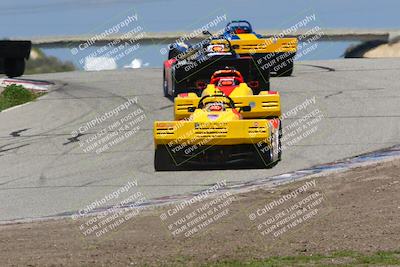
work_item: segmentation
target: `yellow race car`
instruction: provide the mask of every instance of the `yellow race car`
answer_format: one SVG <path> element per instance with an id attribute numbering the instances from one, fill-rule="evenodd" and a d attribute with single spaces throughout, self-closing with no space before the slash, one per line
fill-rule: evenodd
<path id="1" fill-rule="evenodd" d="M 211 44 L 225 44 L 228 40 L 230 47 L 234 50 L 236 54 L 243 56 L 250 54 L 260 69 L 269 68 L 270 72 L 274 73 L 278 76 L 291 76 L 293 69 L 293 63 L 297 48 L 298 42 L 297 38 L 285 38 L 269 37 L 263 36 L 254 32 L 250 23 L 245 20 L 236 20 L 229 22 L 225 28 L 225 32 L 220 36 L 213 38 Z"/>
<path id="2" fill-rule="evenodd" d="M 220 168 L 228 165 L 236 167 L 249 167 L 268 168 L 273 166 L 280 160 L 281 154 L 280 142 L 281 132 L 281 126 L 279 118 L 261 119 L 244 119 L 244 113 L 251 113 L 252 107 L 248 105 L 237 106 L 232 98 L 222 93 L 210 95 L 206 95 L 197 100 L 197 106 L 188 106 L 186 111 L 192 115 L 182 120 L 172 121 L 155 121 L 154 126 L 154 133 L 155 151 L 154 166 L 156 171 L 178 170 L 204 168 Z"/>
<path id="3" fill-rule="evenodd" d="M 177 96 L 174 101 L 174 108 L 175 120 L 180 120 L 188 117 L 192 114 L 188 110 L 189 108 L 193 108 L 198 106 L 201 97 L 209 95 L 215 95 L 222 94 L 230 97 L 234 102 L 236 107 L 239 108 L 246 106 L 251 106 L 251 111 L 242 113 L 243 118 L 247 119 L 262 118 L 279 118 L 281 114 L 280 100 L 280 96 L 278 92 L 269 90 L 262 90 L 255 96 L 252 89 L 244 80 L 240 72 L 230 68 L 217 71 L 211 76 L 210 82 L 201 93 L 200 97 L 195 93 L 182 93 Z"/>

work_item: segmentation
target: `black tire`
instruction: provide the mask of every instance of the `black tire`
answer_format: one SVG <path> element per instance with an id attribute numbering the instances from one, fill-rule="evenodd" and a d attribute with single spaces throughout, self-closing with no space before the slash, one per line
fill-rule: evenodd
<path id="1" fill-rule="evenodd" d="M 278 161 L 281 161 L 282 155 L 282 142 L 281 142 L 283 134 L 282 129 L 282 122 L 280 119 L 279 135 L 279 143 L 278 150 L 279 148 L 278 155 Z"/>
<path id="2" fill-rule="evenodd" d="M 169 88 L 170 90 L 168 83 L 166 79 L 165 71 L 164 70 L 163 87 L 164 96 L 170 98 L 174 99 L 173 98 L 177 97 L 177 96 L 180 92 L 176 90 L 177 85 L 176 82 L 174 74 L 174 72 L 172 72 L 171 76 L 172 82 L 171 95 L 169 92 Z"/>
<path id="3" fill-rule="evenodd" d="M 177 83 L 175 77 L 176 76 L 172 77 L 173 81 L 172 82 L 172 95 L 171 93 L 172 98 L 176 98 L 180 92 L 181 91 L 177 90 Z"/>
<path id="4" fill-rule="evenodd" d="M 293 71 L 294 64 L 293 59 L 294 59 L 293 56 L 290 56 L 290 57 L 282 61 L 278 61 L 275 66 L 274 68 L 279 67 L 277 71 L 276 72 L 276 76 L 281 77 L 287 77 L 292 75 Z M 285 64 L 283 67 L 282 64 Z"/>
<path id="5" fill-rule="evenodd" d="M 176 98 L 178 94 L 175 90 L 176 86 L 176 84 L 174 80 L 172 83 L 172 95 L 171 93 L 172 98 Z"/>
<path id="6" fill-rule="evenodd" d="M 259 150 L 258 152 L 258 156 L 256 157 L 255 164 L 257 168 L 261 168 L 263 169 L 267 168 L 271 168 L 270 166 L 272 162 L 272 153 L 271 146 L 270 148 L 267 144 L 264 148 L 264 150 Z"/>
<path id="7" fill-rule="evenodd" d="M 168 83 L 166 79 L 165 68 L 164 66 L 163 73 L 163 91 L 164 97 L 169 97 L 168 88 Z"/>
<path id="8" fill-rule="evenodd" d="M 4 62 L 4 67 L 5 73 L 8 77 L 12 78 L 13 77 L 18 77 L 23 75 L 25 68 L 25 59 L 23 58 L 6 58 Z"/>
<path id="9" fill-rule="evenodd" d="M 269 67 L 268 69 L 263 70 L 259 70 L 257 81 L 259 82 L 259 86 L 257 89 L 253 89 L 253 93 L 254 95 L 258 95 L 261 91 L 269 91 L 270 89 L 270 76 L 271 76 Z"/>
<path id="10" fill-rule="evenodd" d="M 165 145 L 161 145 L 157 147 L 155 151 L 154 162 L 154 167 L 155 171 L 172 171 L 181 169 L 180 166 L 177 166 L 174 160 L 170 154 L 166 146 Z"/>
<path id="11" fill-rule="evenodd" d="M 293 60 L 291 60 L 286 62 L 287 65 L 282 69 L 282 73 L 279 76 L 287 77 L 292 75 L 294 66 Z"/>
<path id="12" fill-rule="evenodd" d="M 275 166 L 281 161 L 282 153 L 282 142 L 281 144 L 282 131 L 281 120 L 278 119 L 280 118 L 275 118 L 279 120 L 279 128 L 277 134 L 276 132 L 274 137 L 278 139 L 273 139 L 272 142 L 276 142 L 273 145 L 273 149 L 272 154 L 271 161 L 267 168 L 271 168 Z"/>
<path id="13" fill-rule="evenodd" d="M 275 166 L 281 161 L 282 153 L 282 146 L 281 142 L 282 132 L 282 128 L 281 121 L 279 121 L 279 129 L 277 135 L 275 134 L 274 138 L 272 138 L 271 142 L 276 142 L 276 144 L 267 145 L 265 146 L 263 151 L 258 151 L 259 155 L 256 164 L 258 168 L 265 168 L 269 169 L 274 167 Z M 278 139 L 273 139 L 276 138 Z"/>

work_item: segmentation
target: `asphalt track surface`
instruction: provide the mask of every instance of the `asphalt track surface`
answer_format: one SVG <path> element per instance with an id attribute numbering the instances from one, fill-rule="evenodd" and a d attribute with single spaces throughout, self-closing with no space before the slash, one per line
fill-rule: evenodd
<path id="1" fill-rule="evenodd" d="M 229 183 L 236 183 L 288 172 L 357 155 L 363 153 L 400 144 L 400 59 L 343 59 L 341 60 L 296 62 L 294 76 L 285 78 L 272 78 L 272 88 L 281 91 L 284 112 L 291 110 L 305 101 L 314 97 L 316 102 L 283 122 L 285 126 L 291 125 L 303 116 L 316 109 L 324 115 L 315 132 L 296 142 L 283 152 L 283 160 L 273 169 L 164 172 L 156 173 L 153 168 L 154 150 L 152 132 L 153 120 L 172 120 L 172 101 L 163 97 L 161 87 L 162 73 L 161 69 L 146 69 L 92 72 L 76 72 L 28 76 L 27 78 L 54 81 L 57 85 L 54 91 L 34 102 L 5 112 L 0 113 L 0 221 L 48 216 L 78 210 L 125 185 L 130 181 L 137 180 L 139 190 L 148 199 L 186 193 L 201 190 L 219 181 L 225 180 Z M 139 107 L 144 110 L 146 117 L 140 124 L 140 131 L 98 155 L 95 151 L 84 152 L 75 138 L 71 140 L 71 132 L 102 114 L 111 110 L 135 96 L 139 103 L 94 127 L 78 138 L 82 142 Z"/>

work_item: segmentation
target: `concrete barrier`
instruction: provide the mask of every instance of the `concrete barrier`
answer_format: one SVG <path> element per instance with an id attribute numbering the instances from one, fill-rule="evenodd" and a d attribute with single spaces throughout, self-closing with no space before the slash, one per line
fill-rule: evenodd
<path id="1" fill-rule="evenodd" d="M 396 29 L 389 30 L 381 29 L 367 29 L 363 30 L 359 29 L 321 29 L 322 35 L 319 41 L 363 41 L 378 40 L 387 41 L 395 39 L 399 36 L 400 30 Z M 93 36 L 91 35 L 78 35 L 76 36 L 60 36 L 34 37 L 30 38 L 35 46 L 44 48 L 55 47 L 75 46 L 85 42 Z M 173 42 L 181 37 L 190 34 L 187 32 L 162 32 L 158 33 L 154 32 L 152 33 L 146 33 L 144 38 L 140 39 L 138 43 L 145 44 L 168 44 Z M 100 46 L 106 44 L 115 40 L 120 39 L 123 41 L 129 41 L 131 38 L 122 38 L 123 34 L 115 35 L 109 36 L 96 42 L 95 45 Z M 280 33 L 280 30 L 262 30 L 257 32 L 266 37 L 276 35 Z M 297 34 L 288 36 L 287 37 L 298 37 L 303 35 L 310 38 L 314 36 L 314 34 L 308 34 L 306 29 L 302 31 L 298 31 Z M 195 42 L 205 38 L 202 36 L 198 36 L 197 38 L 191 39 Z M 14 40 L 27 39 L 26 38 L 11 38 Z"/>

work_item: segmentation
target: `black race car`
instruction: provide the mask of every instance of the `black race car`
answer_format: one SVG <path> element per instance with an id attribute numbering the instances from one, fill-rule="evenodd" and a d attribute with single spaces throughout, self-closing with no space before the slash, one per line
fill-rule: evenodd
<path id="1" fill-rule="evenodd" d="M 164 75 L 163 84 L 164 96 L 169 96 L 176 97 L 179 93 L 194 92 L 200 95 L 202 91 L 209 82 L 210 78 L 215 71 L 227 68 L 234 68 L 242 74 L 247 83 L 257 95 L 261 90 L 269 90 L 269 86 L 270 72 L 269 68 L 260 68 L 257 64 L 256 57 L 249 55 L 241 55 L 236 53 L 229 39 L 224 39 L 216 40 L 213 38 L 207 38 L 204 41 L 192 46 L 185 43 L 176 43 L 170 46 L 168 58 L 164 63 Z"/>

